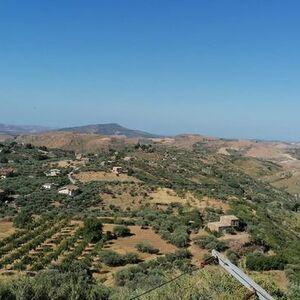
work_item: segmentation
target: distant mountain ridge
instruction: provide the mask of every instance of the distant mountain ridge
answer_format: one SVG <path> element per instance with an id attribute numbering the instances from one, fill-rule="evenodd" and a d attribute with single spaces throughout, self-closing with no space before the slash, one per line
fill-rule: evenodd
<path id="1" fill-rule="evenodd" d="M 14 125 L 4 124 L 0 124 L 0 133 L 3 134 L 19 135 L 20 134 L 31 134 L 45 132 L 50 130 L 50 128 L 45 127 L 41 126 L 29 125 Z"/>
<path id="2" fill-rule="evenodd" d="M 156 138 L 161 136 L 154 134 L 138 130 L 129 129 L 122 126 L 116 123 L 108 123 L 106 124 L 98 124 L 81 126 L 64 128 L 59 129 L 58 131 L 69 132 L 84 133 L 88 133 L 111 136 L 112 135 L 120 135 L 125 136 L 129 138 L 135 138 L 139 137 L 148 138 Z"/>

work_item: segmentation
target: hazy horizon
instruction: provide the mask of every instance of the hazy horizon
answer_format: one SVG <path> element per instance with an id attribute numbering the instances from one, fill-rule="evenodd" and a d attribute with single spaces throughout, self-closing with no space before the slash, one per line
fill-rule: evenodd
<path id="1" fill-rule="evenodd" d="M 195 133 L 219 137 L 293 141 L 300 140 L 298 113 L 300 109 L 299 65 L 300 59 L 298 29 L 300 25 L 299 11 L 300 3 L 293 1 L 252 2 L 230 1 L 153 1 L 149 2 L 137 1 L 47 1 L 43 2 L 30 0 L 0 3 L 0 104 L 0 123 L 21 125 L 32 124 L 57 128 L 102 123 L 118 123 L 126 127 L 160 134 L 173 135 L 183 133 Z"/>

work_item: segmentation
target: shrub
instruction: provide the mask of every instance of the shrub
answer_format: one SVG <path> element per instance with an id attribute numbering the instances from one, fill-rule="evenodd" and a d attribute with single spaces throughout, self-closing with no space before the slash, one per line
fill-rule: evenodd
<path id="1" fill-rule="evenodd" d="M 128 264 L 133 264 L 139 262 L 139 260 L 137 254 L 133 253 L 128 253 L 124 255 L 118 254 L 118 253 L 111 250 L 103 250 L 105 251 L 101 251 L 100 256 L 101 261 L 107 265 L 110 266 L 114 267 L 117 266 L 122 266 Z"/>
<path id="2" fill-rule="evenodd" d="M 154 248 L 152 245 L 146 242 L 141 242 L 137 244 L 135 245 L 137 246 L 135 246 L 138 251 L 145 253 L 153 254 L 157 254 L 159 253 L 159 249 Z"/>
<path id="3" fill-rule="evenodd" d="M 123 237 L 130 236 L 131 234 L 130 229 L 128 227 L 121 225 L 119 226 L 114 227 L 113 232 L 116 237 Z"/>
<path id="4" fill-rule="evenodd" d="M 110 295 L 110 290 L 102 285 L 101 284 L 97 284 L 91 279 L 82 271 L 76 272 L 77 271 L 59 270 L 51 270 L 39 273 L 34 277 L 15 280 L 7 282 L 0 282 L 0 299 L 10 300 L 23 299 L 41 299 L 45 300 L 58 299 L 71 299 L 92 300 L 90 299 L 108 300 Z"/>
<path id="5" fill-rule="evenodd" d="M 258 271 L 279 270 L 283 270 L 287 262 L 284 258 L 278 255 L 268 256 L 266 256 L 260 253 L 256 253 L 252 254 L 249 254 L 246 258 L 246 266 L 249 270 Z"/>
<path id="6" fill-rule="evenodd" d="M 100 220 L 99 220 L 95 218 L 89 218 L 84 221 L 84 225 L 83 232 L 85 238 L 93 242 L 98 242 L 102 237 L 102 230 L 103 226 Z"/>
<path id="7" fill-rule="evenodd" d="M 31 214 L 23 210 L 15 217 L 13 222 L 15 227 L 22 229 L 26 228 L 30 228 L 32 224 L 33 220 Z"/>
<path id="8" fill-rule="evenodd" d="M 233 264 L 237 265 L 239 261 L 239 257 L 240 258 L 238 254 L 235 251 L 231 250 L 227 250 L 226 252 L 226 256 Z"/>
<path id="9" fill-rule="evenodd" d="M 222 251 L 226 250 L 227 247 L 225 242 L 219 240 L 213 236 L 202 236 L 195 242 L 198 246 L 204 249 L 211 250 Z"/>

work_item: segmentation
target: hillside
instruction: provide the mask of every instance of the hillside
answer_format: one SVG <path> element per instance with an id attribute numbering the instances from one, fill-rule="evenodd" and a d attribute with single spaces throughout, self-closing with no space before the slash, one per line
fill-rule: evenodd
<path id="1" fill-rule="evenodd" d="M 173 137 L 145 138 L 142 142 L 146 144 L 160 145 L 169 148 L 175 148 L 189 151 L 193 151 L 199 147 L 203 148 L 207 152 L 235 158 L 252 158 L 252 161 L 243 162 L 240 159 L 240 166 L 246 173 L 250 173 L 256 178 L 270 183 L 275 187 L 285 190 L 293 194 L 300 194 L 300 162 L 298 158 L 300 157 L 300 145 L 295 143 L 275 142 L 270 142 L 247 140 L 232 140 L 210 137 L 199 135 L 188 135 L 187 134 Z M 60 132 L 48 132 L 37 134 L 21 135 L 16 137 L 16 142 L 29 143 L 38 146 L 45 146 L 49 148 L 58 148 L 83 153 L 97 153 L 112 146 L 118 148 L 137 143 L 141 139 L 137 138 L 129 138 L 122 135 L 105 136 L 92 133 Z M 266 161 L 272 162 L 273 166 L 266 167 Z M 271 168 L 273 172 L 265 172 L 265 168 Z M 3 136 L 2 140 L 8 137 Z"/>
<path id="2" fill-rule="evenodd" d="M 76 127 L 72 127 L 59 129 L 59 131 L 69 132 L 84 133 L 96 134 L 103 135 L 109 135 L 124 136 L 130 138 L 154 138 L 159 136 L 157 135 L 137 130 L 134 130 L 126 128 L 118 124 L 114 123 L 109 123 L 107 124 L 99 124 L 82 126 Z"/>
<path id="3" fill-rule="evenodd" d="M 98 152 L 112 145 L 118 146 L 119 145 L 130 144 L 135 143 L 138 139 L 129 139 L 122 136 L 103 136 L 96 134 L 90 134 L 70 132 L 49 132 L 43 134 L 25 135 L 21 135 L 16 138 L 16 142 L 28 143 L 32 144 L 36 146 L 45 146 L 49 148 L 57 148 L 72 151 L 85 153 L 94 152 Z"/>
<path id="4" fill-rule="evenodd" d="M 52 294 L 58 291 L 68 291 L 69 285 L 79 284 L 82 299 L 91 299 L 86 293 L 98 293 L 102 296 L 96 299 L 128 299 L 184 272 L 187 276 L 176 283 L 187 287 L 196 282 L 201 283 L 200 287 L 180 291 L 176 299 L 212 299 L 207 296 L 212 295 L 213 299 L 240 299 L 246 292 L 240 285 L 219 267 L 210 267 L 198 272 L 193 272 L 210 253 L 211 249 L 217 249 L 242 268 L 262 285 L 278 300 L 295 299 L 300 278 L 299 258 L 300 248 L 299 230 L 300 226 L 299 201 L 295 196 L 271 185 L 261 178 L 272 176 L 283 170 L 282 166 L 273 162 L 234 153 L 228 155 L 218 153 L 218 147 L 212 147 L 216 140 L 200 137 L 181 137 L 180 143 L 187 138 L 194 141 L 192 148 L 172 147 L 157 140 L 148 144 L 126 139 L 126 143 L 111 144 L 98 152 L 76 156 L 73 152 L 34 146 L 28 143 L 3 142 L 0 146 L 1 168 L 14 170 L 13 174 L 0 180 L 3 200 L 0 204 L 0 241 L 0 277 L 5 279 L 0 286 L 0 291 L 10 292 L 16 284 L 23 293 L 35 291 Z M 105 138 L 98 135 L 66 133 L 49 134 L 58 146 L 64 147 L 65 135 L 68 134 L 74 143 L 88 143 L 88 136 L 93 140 Z M 239 220 L 239 226 L 222 232 L 210 231 L 208 225 L 227 215 L 235 215 Z M 149 299 L 170 299 L 173 290 L 173 285 L 155 292 Z M 72 196 L 59 192 L 63 186 L 69 186 L 71 178 L 80 190 Z M 114 166 L 123 167 L 118 174 L 113 171 Z M 18 281 L 20 277 L 26 278 L 26 274 L 33 277 L 25 281 Z M 50 169 L 58 169 L 53 176 L 49 176 Z M 233 143 L 219 139 L 219 143 Z M 59 281 L 61 289 L 54 286 Z M 43 282 L 49 282 L 46 288 Z"/>

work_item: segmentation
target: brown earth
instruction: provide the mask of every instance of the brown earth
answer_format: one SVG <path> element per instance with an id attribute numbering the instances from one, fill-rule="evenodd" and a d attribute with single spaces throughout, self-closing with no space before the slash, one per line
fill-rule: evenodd
<path id="1" fill-rule="evenodd" d="M 137 243 L 145 241 L 150 243 L 154 248 L 160 249 L 160 254 L 164 254 L 168 253 L 173 252 L 177 249 L 174 245 L 170 244 L 163 240 L 151 229 L 143 229 L 139 226 L 128 226 L 133 234 L 132 236 L 121 238 L 111 241 L 104 249 L 109 249 L 117 252 L 123 254 L 130 252 L 137 253 L 141 259 L 147 261 L 155 258 L 159 255 L 155 255 L 144 253 L 139 252 L 135 247 Z M 119 271 L 132 265 L 121 266 L 117 267 L 110 267 L 102 265 L 100 273 L 95 273 L 94 277 L 102 282 L 107 286 L 113 286 L 114 280 L 114 274 Z M 112 231 L 116 225 L 112 224 L 104 224 L 104 231 Z"/>
<path id="2" fill-rule="evenodd" d="M 110 181 L 129 182 L 138 182 L 140 181 L 136 178 L 125 174 L 120 174 L 118 175 L 114 173 L 110 172 L 93 171 L 90 171 L 86 172 L 81 172 L 77 174 L 74 175 L 74 178 L 84 183 L 88 182 L 97 181 Z"/>
<path id="3" fill-rule="evenodd" d="M 77 161 L 69 160 L 62 160 L 60 161 L 52 162 L 50 165 L 50 167 L 55 168 L 53 167 L 64 168 L 80 166 L 84 166 L 86 162 L 85 160 L 75 160 Z"/>
<path id="4" fill-rule="evenodd" d="M 78 152 L 84 153 L 91 152 L 97 152 L 104 149 L 108 148 L 108 146 L 113 144 L 115 146 L 127 144 L 132 144 L 136 143 L 139 139 L 131 139 L 120 136 L 102 136 L 95 134 L 85 134 L 66 132 L 53 132 L 49 133 L 30 135 L 22 135 L 17 137 L 17 142 L 30 143 L 36 146 L 45 146 L 49 148 L 58 148 L 66 150 L 72 150 Z"/>
<path id="5" fill-rule="evenodd" d="M 250 241 L 250 236 L 248 233 L 244 232 L 241 232 L 233 235 L 231 234 L 226 234 L 218 239 L 225 241 L 229 248 L 233 250 L 238 251 L 247 243 Z"/>
<path id="6" fill-rule="evenodd" d="M 148 260 L 157 257 L 157 255 L 139 252 L 135 247 L 137 243 L 142 242 L 149 242 L 154 248 L 159 249 L 160 253 L 163 254 L 174 252 L 177 248 L 177 247 L 161 239 L 162 238 L 151 229 L 143 229 L 139 226 L 129 226 L 130 230 L 133 235 L 126 237 L 120 238 L 111 241 L 108 248 L 121 254 L 124 254 L 128 252 L 132 252 L 137 253 L 142 260 Z M 113 228 L 118 225 L 110 224 L 104 224 L 104 231 L 113 231 Z"/>
<path id="7" fill-rule="evenodd" d="M 15 229 L 12 222 L 5 220 L 0 220 L 0 239 L 3 239 L 7 237 L 15 232 Z"/>
<path id="8" fill-rule="evenodd" d="M 154 192 L 150 194 L 150 199 L 151 197 L 150 203 L 165 205 L 172 203 L 177 203 L 186 204 L 192 207 L 199 208 L 197 209 L 203 210 L 208 207 L 218 208 L 223 210 L 224 211 L 228 210 L 230 208 L 228 204 L 221 200 L 207 197 L 204 197 L 201 199 L 196 198 L 192 193 L 188 192 L 182 197 L 178 196 L 176 192 L 174 190 L 166 188 L 159 188 Z"/>
<path id="9" fill-rule="evenodd" d="M 114 205 L 123 209 L 132 208 L 139 208 L 148 204 L 150 195 L 152 189 L 148 186 L 140 182 L 118 182 L 118 184 L 111 183 L 111 184 L 107 183 L 106 186 L 107 187 L 105 192 L 100 193 L 101 203 L 99 203 L 99 207 L 105 206 Z"/>

